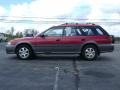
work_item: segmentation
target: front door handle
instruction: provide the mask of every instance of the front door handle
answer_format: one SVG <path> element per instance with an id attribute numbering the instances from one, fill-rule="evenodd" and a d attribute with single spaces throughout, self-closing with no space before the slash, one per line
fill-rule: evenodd
<path id="1" fill-rule="evenodd" d="M 56 41 L 60 41 L 60 39 L 56 39 Z"/>

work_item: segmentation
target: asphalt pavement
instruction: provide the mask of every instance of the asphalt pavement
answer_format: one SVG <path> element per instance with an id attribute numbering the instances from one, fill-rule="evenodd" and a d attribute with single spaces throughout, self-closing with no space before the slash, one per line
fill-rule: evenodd
<path id="1" fill-rule="evenodd" d="M 0 90 L 120 90 L 120 44 L 116 44 L 115 47 L 115 51 L 111 53 L 105 53 L 100 55 L 97 60 L 91 61 L 86 61 L 81 59 L 74 55 L 70 56 L 66 55 L 62 56 L 50 55 L 44 56 L 46 55 L 40 55 L 35 58 L 36 59 L 26 60 L 18 60 L 18 58 L 14 55 L 7 55 L 5 51 L 5 43 L 0 43 Z"/>

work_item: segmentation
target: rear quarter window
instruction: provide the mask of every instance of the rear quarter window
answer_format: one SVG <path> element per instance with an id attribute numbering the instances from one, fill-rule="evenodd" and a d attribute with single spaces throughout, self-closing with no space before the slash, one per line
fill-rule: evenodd
<path id="1" fill-rule="evenodd" d="M 102 27 L 98 26 L 96 26 L 95 29 L 96 34 L 99 35 L 104 35 L 109 36 L 109 35 Z"/>
<path id="2" fill-rule="evenodd" d="M 96 28 L 97 35 L 104 35 L 103 31 L 98 28 Z"/>

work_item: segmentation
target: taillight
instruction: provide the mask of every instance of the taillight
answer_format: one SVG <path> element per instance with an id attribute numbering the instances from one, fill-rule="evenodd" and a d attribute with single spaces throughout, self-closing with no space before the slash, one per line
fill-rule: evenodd
<path id="1" fill-rule="evenodd" d="M 110 36 L 112 43 L 115 43 L 114 35 L 110 35 Z"/>

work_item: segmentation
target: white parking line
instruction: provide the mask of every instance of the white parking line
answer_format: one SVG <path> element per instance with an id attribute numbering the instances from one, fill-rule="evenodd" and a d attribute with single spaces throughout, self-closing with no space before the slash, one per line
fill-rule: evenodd
<path id="1" fill-rule="evenodd" d="M 112 44 L 115 45 L 120 45 L 120 44 Z"/>
<path id="2" fill-rule="evenodd" d="M 59 67 L 55 67 L 56 71 L 56 73 L 54 85 L 53 90 L 58 90 L 58 83 L 59 79 L 60 69 Z"/>

